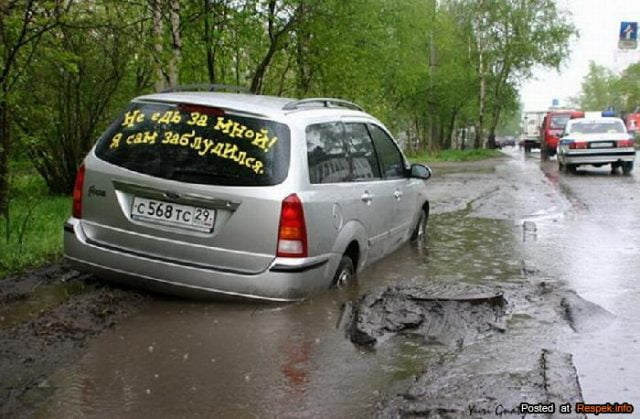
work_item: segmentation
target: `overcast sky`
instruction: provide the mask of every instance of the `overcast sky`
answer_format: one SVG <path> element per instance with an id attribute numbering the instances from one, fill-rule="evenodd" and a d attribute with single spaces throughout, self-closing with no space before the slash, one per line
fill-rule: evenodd
<path id="1" fill-rule="evenodd" d="M 615 71 L 621 71 L 627 64 L 640 61 L 640 50 L 621 52 L 618 48 L 618 41 L 621 21 L 627 21 L 636 22 L 640 21 L 640 0 L 558 0 L 559 7 L 569 10 L 574 24 L 580 32 L 580 37 L 571 44 L 571 52 L 568 59 L 559 72 L 552 70 L 535 70 L 534 78 L 522 84 L 521 94 L 525 110 L 546 110 L 552 103 L 552 99 L 556 98 L 560 100 L 560 105 L 565 105 L 567 97 L 578 95 L 583 77 L 587 74 L 589 61 L 592 60 Z"/>

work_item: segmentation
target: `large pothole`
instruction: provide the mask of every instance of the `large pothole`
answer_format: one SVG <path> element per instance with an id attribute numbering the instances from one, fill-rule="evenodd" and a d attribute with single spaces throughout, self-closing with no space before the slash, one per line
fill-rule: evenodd
<path id="1" fill-rule="evenodd" d="M 397 334 L 409 334 L 423 337 L 427 343 L 462 346 L 466 342 L 474 340 L 478 337 L 493 331 L 505 331 L 504 316 L 506 312 L 507 302 L 502 294 L 494 292 L 489 289 L 475 287 L 437 285 L 429 286 L 422 286 L 399 284 L 375 290 L 365 295 L 353 303 L 348 303 L 344 310 L 348 319 L 345 326 L 351 341 L 359 345 L 374 346 Z"/>

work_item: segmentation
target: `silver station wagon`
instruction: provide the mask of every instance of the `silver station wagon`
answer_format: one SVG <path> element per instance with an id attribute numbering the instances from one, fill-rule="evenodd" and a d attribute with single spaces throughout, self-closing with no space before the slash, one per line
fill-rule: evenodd
<path id="1" fill-rule="evenodd" d="M 109 280 L 186 296 L 219 295 L 282 301 L 300 299 L 318 290 L 347 285 L 359 271 L 411 239 L 423 238 L 429 211 L 425 181 L 432 173 L 425 165 L 410 166 L 385 126 L 353 103 L 334 99 L 293 99 L 236 93 L 174 91 L 135 98 L 123 114 L 105 131 L 79 169 L 74 189 L 72 215 L 64 225 L 64 254 L 75 267 Z"/>

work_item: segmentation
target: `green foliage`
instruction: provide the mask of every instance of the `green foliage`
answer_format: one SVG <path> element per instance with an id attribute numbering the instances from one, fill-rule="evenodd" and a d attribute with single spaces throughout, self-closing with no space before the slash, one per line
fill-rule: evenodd
<path id="1" fill-rule="evenodd" d="M 458 162 L 482 160 L 492 158 L 497 158 L 506 156 L 501 151 L 494 149 L 468 149 L 466 150 L 443 150 L 435 152 L 426 152 L 409 154 L 408 158 L 411 163 L 447 162 Z"/>
<path id="2" fill-rule="evenodd" d="M 571 101 L 575 106 L 588 111 L 596 111 L 606 109 L 610 107 L 617 111 L 624 113 L 635 112 L 640 110 L 640 63 L 632 64 L 619 75 L 605 67 L 590 61 L 589 70 L 583 80 L 580 94 L 576 97 L 571 98 Z"/>
<path id="3" fill-rule="evenodd" d="M 62 249 L 62 226 L 64 221 L 69 215 L 71 204 L 71 199 L 67 197 L 54 197 L 49 195 L 46 186 L 41 177 L 36 174 L 27 162 L 21 162 L 13 165 L 12 191 L 9 206 L 11 215 L 7 230 L 7 222 L 0 223 L 0 278 L 12 273 L 21 271 L 29 267 L 41 265 L 53 259 L 60 258 Z"/>
<path id="4" fill-rule="evenodd" d="M 619 93 L 616 88 L 618 85 L 619 78 L 610 70 L 591 61 L 589 65 L 589 69 L 588 73 L 583 80 L 581 92 L 576 101 L 581 109 L 588 110 L 601 110 L 606 109 L 611 106 L 619 109 L 621 104 Z"/>
<path id="5" fill-rule="evenodd" d="M 522 102 L 516 105 L 507 109 L 503 112 L 503 117 L 500 123 L 496 129 L 496 134 L 502 136 L 510 135 L 512 136 L 516 136 L 522 133 L 522 122 L 521 118 L 523 106 Z"/>
<path id="6" fill-rule="evenodd" d="M 615 90 L 618 94 L 618 98 L 620 101 L 620 111 L 633 112 L 640 111 L 640 63 L 636 63 L 629 66 L 616 81 L 615 86 Z"/>

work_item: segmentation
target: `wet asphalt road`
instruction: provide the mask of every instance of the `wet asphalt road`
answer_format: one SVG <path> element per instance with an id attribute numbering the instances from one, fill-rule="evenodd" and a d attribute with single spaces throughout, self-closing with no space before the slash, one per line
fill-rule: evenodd
<path id="1" fill-rule="evenodd" d="M 344 291 L 332 291 L 300 303 L 285 305 L 199 303 L 157 298 L 146 309 L 93 340 L 85 356 L 74 366 L 57 371 L 48 381 L 53 396 L 37 415 L 41 417 L 99 416 L 104 417 L 368 417 L 397 389 L 432 365 L 446 366 L 451 357 L 451 371 L 516 371 L 544 347 L 572 353 L 585 403 L 628 402 L 640 408 L 640 268 L 640 174 L 611 176 L 607 170 L 591 168 L 576 175 L 559 174 L 555 160 L 541 163 L 537 155 L 525 156 L 517 150 L 510 150 L 508 158 L 465 165 L 435 164 L 431 198 L 433 211 L 426 245 L 419 247 L 408 245 L 361 274 L 358 286 Z M 514 307 L 507 332 L 471 344 L 461 353 L 408 338 L 397 338 L 371 351 L 353 345 L 339 328 L 342 304 L 376 287 L 406 280 L 418 284 L 464 283 L 518 290 L 533 280 L 558 281 L 614 314 L 606 318 L 578 312 L 571 323 L 557 321 L 555 308 L 538 301 Z"/>

